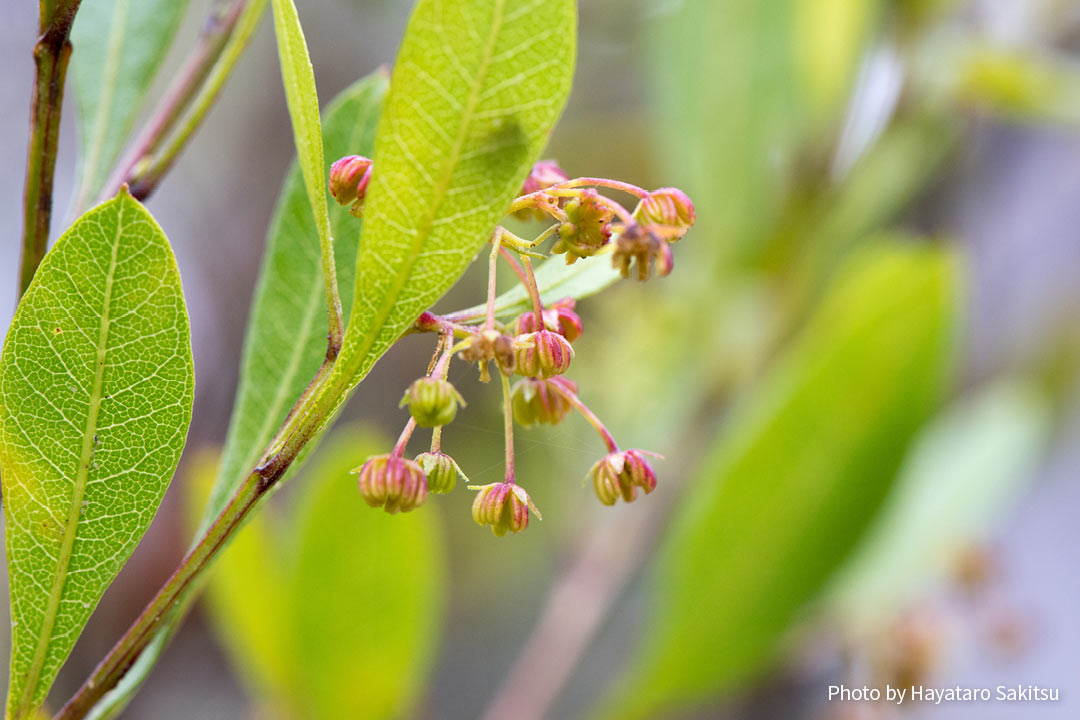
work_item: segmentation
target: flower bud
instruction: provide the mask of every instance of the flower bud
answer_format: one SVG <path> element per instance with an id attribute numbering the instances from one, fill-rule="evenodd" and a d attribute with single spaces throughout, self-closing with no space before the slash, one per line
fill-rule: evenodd
<path id="1" fill-rule="evenodd" d="M 329 192 L 341 206 L 354 205 L 353 213 L 358 215 L 358 207 L 363 201 L 371 175 L 372 161 L 362 156 L 353 155 L 340 158 L 331 165 L 329 176 Z"/>
<path id="2" fill-rule="evenodd" d="M 638 487 L 648 494 L 655 489 L 657 481 L 654 471 L 645 459 L 645 452 L 637 450 L 611 452 L 595 464 L 590 471 L 590 476 L 593 482 L 594 489 L 600 501 L 606 505 L 614 505 L 620 496 L 628 503 L 636 499 Z"/>
<path id="3" fill-rule="evenodd" d="M 470 340 L 469 344 L 461 350 L 460 354 L 462 359 L 467 362 L 475 362 L 480 364 L 480 381 L 485 382 L 491 381 L 488 371 L 488 363 L 494 359 L 501 372 L 507 375 L 513 374 L 515 367 L 515 359 L 514 342 L 511 337 L 493 330 L 477 331 Z"/>
<path id="4" fill-rule="evenodd" d="M 583 333 L 583 325 L 581 319 L 573 309 L 576 303 L 570 297 L 555 303 L 542 311 L 543 324 L 546 329 L 561 335 L 572 343 Z M 528 312 L 518 317 L 515 322 L 515 330 L 518 335 L 534 332 L 538 329 L 534 312 Z"/>
<path id="5" fill-rule="evenodd" d="M 623 229 L 618 237 L 612 257 L 613 266 L 620 271 L 623 277 L 629 277 L 631 261 L 636 265 L 638 280 L 643 281 L 648 279 L 653 268 L 658 276 L 667 276 L 673 268 L 673 256 L 668 242 L 647 229 L 637 224 L 633 224 Z"/>
<path id="6" fill-rule="evenodd" d="M 400 406 L 408 405 L 411 415 L 419 427 L 434 427 L 449 424 L 456 415 L 458 404 L 465 405 L 464 400 L 451 383 L 442 378 L 424 377 L 416 380 L 410 385 L 401 401 Z"/>
<path id="7" fill-rule="evenodd" d="M 382 507 L 389 513 L 406 512 L 419 506 L 424 502 L 427 492 L 427 479 L 421 467 L 415 462 L 393 454 L 384 454 L 369 458 L 360 468 L 352 470 L 359 473 L 358 483 L 360 494 L 371 507 Z"/>
<path id="8" fill-rule="evenodd" d="M 642 199 L 633 214 L 634 219 L 643 225 L 655 225 L 664 226 L 675 231 L 668 239 L 673 242 L 682 238 L 694 224 L 696 216 L 693 203 L 687 195 L 677 188 L 661 188 L 649 194 Z"/>
<path id="9" fill-rule="evenodd" d="M 450 456 L 440 452 L 426 452 L 418 455 L 415 459 L 425 473 L 428 479 L 428 488 L 430 492 L 441 494 L 449 493 L 454 489 L 458 476 L 467 482 L 466 478 L 455 461 Z"/>
<path id="10" fill-rule="evenodd" d="M 475 522 L 481 526 L 490 525 L 494 536 L 501 537 L 508 532 L 519 533 L 528 526 L 530 509 L 541 520 L 541 514 L 533 503 L 524 489 L 512 482 L 502 482 L 481 486 L 468 486 L 479 492 L 472 505 L 472 515 Z"/>
<path id="11" fill-rule="evenodd" d="M 516 352 L 516 371 L 523 376 L 547 378 L 564 373 L 569 367 L 574 352 L 568 340 L 557 333 L 542 329 L 542 330 L 518 336 L 514 341 Z"/>
<path id="12" fill-rule="evenodd" d="M 524 196 L 542 190 L 570 179 L 554 161 L 539 161 L 533 167 L 525 181 L 519 195 Z M 546 215 L 544 211 L 538 208 L 530 208 L 513 213 L 515 217 L 521 220 L 528 220 L 531 216 L 541 221 L 545 219 Z"/>
<path id="13" fill-rule="evenodd" d="M 610 225 L 614 212 L 599 200 L 599 194 L 593 189 L 582 190 L 578 196 L 567 201 L 563 208 L 569 220 L 560 225 L 558 231 L 558 240 L 551 249 L 553 253 L 566 253 L 566 264 L 573 264 L 577 259 L 591 256 L 609 242 L 611 234 Z"/>
<path id="14" fill-rule="evenodd" d="M 512 391 L 512 409 L 515 420 L 525 428 L 538 423 L 557 424 L 563 420 L 573 407 L 562 392 L 555 386 L 561 386 L 571 393 L 576 395 L 577 389 L 576 384 L 562 376 L 548 379 L 526 378 L 516 383 Z"/>

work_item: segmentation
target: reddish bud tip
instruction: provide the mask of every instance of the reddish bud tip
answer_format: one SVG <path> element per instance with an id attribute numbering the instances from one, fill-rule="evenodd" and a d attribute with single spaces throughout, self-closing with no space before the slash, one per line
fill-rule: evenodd
<path id="1" fill-rule="evenodd" d="M 553 304 L 542 312 L 543 325 L 546 329 L 561 335 L 572 343 L 583 333 L 583 326 L 580 316 L 574 311 L 575 301 L 570 297 Z M 538 330 L 535 313 L 529 312 L 518 317 L 515 322 L 515 330 L 518 335 L 534 332 Z"/>
<path id="2" fill-rule="evenodd" d="M 516 383 L 512 391 L 512 407 L 514 418 L 520 425 L 527 427 L 540 423 L 555 425 L 562 421 L 570 412 L 573 407 L 558 387 L 562 387 L 571 394 L 577 394 L 577 385 L 564 377 L 555 377 L 549 379 L 527 378 Z"/>
<path id="3" fill-rule="evenodd" d="M 655 489 L 657 482 L 656 476 L 652 468 L 645 458 L 645 452 L 637 450 L 611 452 L 595 464 L 590 471 L 590 476 L 593 482 L 594 489 L 600 501 L 606 505 L 614 505 L 620 496 L 626 502 L 632 502 L 637 496 L 637 489 L 642 489 L 647 495 Z"/>
<path id="4" fill-rule="evenodd" d="M 694 205 L 688 196 L 678 188 L 661 188 L 649 194 L 641 200 L 633 215 L 635 220 L 644 225 L 662 226 L 666 231 L 666 238 L 673 242 L 682 238 L 694 224 L 696 217 Z"/>
<path id="5" fill-rule="evenodd" d="M 407 512 L 419 506 L 424 502 L 427 492 L 427 479 L 420 465 L 397 455 L 388 454 L 370 457 L 360 468 L 353 470 L 359 474 L 358 483 L 360 494 L 367 503 L 373 507 L 383 507 L 388 513 Z"/>
<path id="6" fill-rule="evenodd" d="M 516 371 L 523 376 L 547 378 L 564 373 L 569 368 L 574 352 L 568 340 L 558 333 L 544 329 L 518 336 L 514 342 L 516 350 Z"/>
<path id="7" fill-rule="evenodd" d="M 367 186 L 370 180 L 372 164 L 371 160 L 362 156 L 353 155 L 340 158 L 331 165 L 329 176 L 329 190 L 332 197 L 342 206 L 353 205 L 358 205 L 363 202 Z"/>
<path id="8" fill-rule="evenodd" d="M 472 515 L 475 522 L 482 526 L 490 526 L 494 535 L 498 537 L 504 536 L 507 532 L 518 533 L 528 526 L 530 510 L 542 519 L 539 512 L 524 489 L 512 482 L 502 482 L 481 486 L 469 486 L 470 489 L 479 491 L 472 507 Z"/>

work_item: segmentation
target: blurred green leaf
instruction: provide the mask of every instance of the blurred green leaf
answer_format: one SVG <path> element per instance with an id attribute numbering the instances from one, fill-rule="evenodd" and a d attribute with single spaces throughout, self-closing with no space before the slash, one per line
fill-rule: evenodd
<path id="1" fill-rule="evenodd" d="M 156 72 L 167 53 L 188 4 L 187 0 L 83 0 L 72 28 L 71 39 L 73 50 L 71 66 L 80 113 L 79 132 L 81 153 L 76 208 L 83 208 L 103 186 L 126 141 Z"/>
<path id="2" fill-rule="evenodd" d="M 651 716 L 662 709 L 691 705 L 728 689 L 762 667 L 779 636 L 852 548 L 888 490 L 911 437 L 932 411 L 949 372 L 959 281 L 959 259 L 944 249 L 890 243 L 872 246 L 857 253 L 843 269 L 809 324 L 735 413 L 677 513 L 654 570 L 656 592 L 643 641 L 626 678 L 610 696 L 606 717 L 631 718 Z"/>
<path id="3" fill-rule="evenodd" d="M 335 435 L 299 486 L 294 515 L 288 523 L 274 525 L 264 512 L 240 532 L 213 570 L 207 595 L 216 626 L 236 670 L 246 679 L 252 698 L 285 717 L 334 720 L 345 717 L 360 720 L 407 717 L 419 700 L 438 645 L 445 581 L 445 561 L 433 507 L 395 518 L 364 505 L 347 471 L 383 445 L 373 434 L 349 428 Z"/>
<path id="4" fill-rule="evenodd" d="M 1074 58 L 1046 53 L 1026 52 L 978 44 L 963 51 L 955 66 L 958 70 L 956 93 L 961 102 L 986 109 L 997 114 L 1022 120 L 1052 121 L 1072 125 L 1080 124 L 1080 64 Z"/>
<path id="5" fill-rule="evenodd" d="M 412 15 L 397 60 L 376 143 L 373 175 L 364 208 L 365 230 L 358 259 L 353 313 L 334 376 L 355 384 L 418 317 L 457 281 L 500 221 L 543 148 L 568 96 L 575 63 L 576 11 L 574 0 L 419 0 Z"/>
<path id="6" fill-rule="evenodd" d="M 125 192 L 79 218 L 47 254 L 17 309 L 0 358 L 0 468 L 3 480 L 13 639 L 7 717 L 24 718 L 40 704 L 99 600 L 145 533 L 169 484 L 184 445 L 192 409 L 194 380 L 188 319 L 177 265 L 164 233 L 143 206 Z"/>
<path id="7" fill-rule="evenodd" d="M 795 141 L 807 121 L 796 42 L 791 42 L 795 31 L 794 0 L 687 0 L 677 3 L 666 3 L 647 26 L 651 60 L 648 64 L 661 131 L 666 182 L 686 189 L 699 207 L 698 234 L 715 240 L 688 250 L 709 261 L 680 267 L 694 269 L 715 281 L 716 263 L 752 259 L 760 250 L 762 236 L 772 228 L 784 200 Z"/>
<path id="8" fill-rule="evenodd" d="M 212 522 L 242 480 L 319 367 L 325 356 L 328 331 L 320 251 L 315 239 L 315 220 L 306 194 L 301 169 L 294 164 L 282 188 L 268 235 L 267 246 L 248 325 L 238 391 L 217 481 L 204 515 L 203 529 Z M 326 108 L 323 135 L 326 159 L 351 154 L 370 155 L 387 82 L 384 76 L 375 74 L 345 90 Z M 352 297 L 355 260 L 362 222 L 336 203 L 330 212 L 341 293 L 347 311 Z"/>
<path id="9" fill-rule="evenodd" d="M 282 562 L 289 554 L 289 548 L 272 512 L 263 511 L 251 516 L 220 557 L 209 574 L 204 599 L 209 606 L 216 633 L 232 658 L 244 658 L 233 665 L 252 698 L 274 699 L 281 704 L 293 701 L 285 690 L 294 686 L 292 649 L 281 631 L 289 625 L 287 602 L 287 566 Z M 188 465 L 186 491 L 187 525 L 193 533 L 198 526 L 220 465 L 220 453 L 203 449 Z"/>
<path id="10" fill-rule="evenodd" d="M 327 247 L 332 247 L 331 228 L 327 205 L 327 176 L 319 107 L 313 70 L 304 36 L 293 0 L 272 0 L 273 17 L 283 83 L 298 155 L 298 162 L 320 241 Z"/>
<path id="11" fill-rule="evenodd" d="M 293 669 L 304 694 L 304 718 L 335 720 L 342 718 L 372 719 L 409 716 L 424 692 L 437 648 L 443 609 L 445 562 L 435 507 L 429 506 L 397 517 L 367 506 L 359 496 L 353 475 L 346 474 L 367 455 L 386 447 L 371 436 L 353 431 L 336 436 L 312 470 L 305 498 L 298 503 L 299 522 L 287 541 L 295 543 L 297 556 L 291 581 L 290 612 L 297 661 Z"/>
<path id="12" fill-rule="evenodd" d="M 805 87 L 810 121 L 833 121 L 846 100 L 861 57 L 867 46 L 871 31 L 878 21 L 882 3 L 878 0 L 794 0 L 794 44 L 801 73 L 801 84 Z"/>
<path id="13" fill-rule="evenodd" d="M 999 382 L 948 410 L 921 433 L 889 499 L 858 551 L 834 583 L 833 610 L 851 628 L 865 627 L 903 608 L 953 569 L 960 552 L 985 539 L 995 521 L 999 520 L 1034 477 L 1037 462 L 1046 447 L 1052 425 L 1047 399 L 1029 383 L 1013 379 Z"/>
<path id="14" fill-rule="evenodd" d="M 621 278 L 620 274 L 612 265 L 608 254 L 567 265 L 561 256 L 554 256 L 543 262 L 535 271 L 535 277 L 543 303 L 548 304 L 565 298 L 582 299 L 600 292 Z M 519 284 L 495 298 L 495 313 L 497 317 L 506 317 L 529 311 L 532 306 L 525 287 Z M 486 304 L 480 304 L 456 313 L 464 322 L 482 318 L 486 312 Z"/>

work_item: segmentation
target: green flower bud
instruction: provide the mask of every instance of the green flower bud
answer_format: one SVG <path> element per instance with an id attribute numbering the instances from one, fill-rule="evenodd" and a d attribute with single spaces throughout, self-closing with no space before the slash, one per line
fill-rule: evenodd
<path id="1" fill-rule="evenodd" d="M 428 491 L 439 494 L 445 494 L 450 492 L 454 489 L 458 477 L 468 483 L 468 479 L 454 460 L 449 456 L 441 452 L 426 452 L 418 455 L 415 459 L 428 477 Z"/>
<path id="2" fill-rule="evenodd" d="M 576 394 L 577 388 L 573 382 L 563 377 L 557 377 L 548 379 L 527 378 L 516 383 L 512 391 L 512 408 L 515 420 L 525 428 L 538 423 L 557 424 L 563 420 L 573 407 L 563 394 L 556 388 L 560 385 L 572 394 Z"/>
<path id="3" fill-rule="evenodd" d="M 383 507 L 388 513 L 407 512 L 423 504 L 427 493 L 427 479 L 421 467 L 416 462 L 391 454 L 372 456 L 361 466 L 351 471 L 359 474 L 358 483 L 360 494 L 367 503 L 373 507 Z"/>
<path id="4" fill-rule="evenodd" d="M 573 264 L 577 259 L 591 256 L 609 242 L 611 234 L 610 224 L 613 217 L 613 211 L 599 201 L 599 194 L 594 190 L 588 188 L 566 202 L 563 208 L 569 220 L 560 224 L 558 231 L 558 240 L 552 248 L 553 254 L 566 253 L 566 264 Z"/>
<path id="5" fill-rule="evenodd" d="M 449 424 L 455 418 L 458 404 L 465 405 L 464 401 L 452 384 L 444 379 L 431 377 L 419 378 L 411 384 L 401 401 L 400 406 L 408 405 L 410 413 L 419 427 L 434 427 Z"/>
<path id="6" fill-rule="evenodd" d="M 643 225 L 663 226 L 669 230 L 668 240 L 674 242 L 682 238 L 694 224 L 696 217 L 694 205 L 688 196 L 678 188 L 661 188 L 649 194 L 641 200 L 633 215 L 634 219 Z"/>

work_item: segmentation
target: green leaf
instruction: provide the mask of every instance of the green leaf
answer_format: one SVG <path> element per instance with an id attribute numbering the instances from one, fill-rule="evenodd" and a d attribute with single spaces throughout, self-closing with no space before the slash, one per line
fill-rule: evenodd
<path id="1" fill-rule="evenodd" d="M 263 264 L 250 315 L 237 396 L 216 485 L 204 515 L 203 529 L 215 518 L 258 457 L 318 369 L 325 356 L 328 330 L 319 247 L 313 240 L 316 225 L 305 190 L 301 169 L 294 165 L 284 183 L 269 232 Z M 387 86 L 385 77 L 377 73 L 343 91 L 325 110 L 325 157 L 334 158 L 352 153 L 369 155 L 373 147 L 375 131 Z M 347 309 L 352 298 L 354 268 L 362 222 L 336 203 L 330 213 L 342 296 Z"/>
<path id="2" fill-rule="evenodd" d="M 237 671 L 246 679 L 253 700 L 293 717 L 333 720 L 344 717 L 362 719 L 409 717 L 420 696 L 432 665 L 441 622 L 445 581 L 445 562 L 434 507 L 395 517 L 367 508 L 347 473 L 361 459 L 386 443 L 369 432 L 349 428 L 335 435 L 299 486 L 294 515 L 285 523 L 272 523 L 263 512 L 238 534 L 213 570 L 207 594 L 215 626 Z"/>
<path id="3" fill-rule="evenodd" d="M 190 420 L 194 382 L 188 322 L 177 266 L 165 235 L 147 211 L 126 192 L 81 216 L 47 255 L 15 314 L 0 360 L 0 465 L 3 475 L 13 637 L 8 715 L 21 719 L 40 704 L 96 604 L 148 528 L 178 462 Z"/>
<path id="4" fill-rule="evenodd" d="M 1030 384 L 1016 378 L 1000 381 L 947 410 L 922 432 L 882 512 L 858 550 L 835 581 L 832 604 L 837 617 L 854 630 L 864 629 L 915 601 L 919 595 L 948 576 L 960 552 L 985 539 L 995 523 L 1014 505 L 1017 498 L 1035 476 L 1037 462 L 1046 448 L 1053 425 L 1046 397 Z"/>
<path id="5" fill-rule="evenodd" d="M 308 199 L 312 209 L 318 236 L 324 247 L 331 247 L 331 227 L 327 208 L 326 173 L 319 107 L 313 70 L 296 8 L 292 0 L 272 0 L 273 17 L 285 94 L 292 124 L 299 163 Z"/>
<path id="6" fill-rule="evenodd" d="M 373 176 L 365 204 L 365 229 L 358 258 L 353 312 L 332 386 L 358 383 L 378 359 L 418 317 L 457 281 L 504 215 L 543 148 L 569 93 L 575 58 L 576 10 L 573 0 L 419 0 L 411 19 L 395 67 L 376 142 Z"/>
<path id="7" fill-rule="evenodd" d="M 677 512 L 660 552 L 655 572 L 656 594 L 643 641 L 630 671 L 609 705 L 609 717 L 636 718 L 701 701 L 730 687 L 764 665 L 782 632 L 850 550 L 886 494 L 912 436 L 933 410 L 948 374 L 958 291 L 958 260 L 950 252 L 928 247 L 884 245 L 858 252 L 843 271 L 808 326 L 735 413 Z"/>
<path id="8" fill-rule="evenodd" d="M 71 65 L 80 112 L 80 149 L 79 190 L 75 207 L 83 208 L 103 186 L 127 139 L 157 70 L 164 59 L 188 4 L 186 0 L 83 0 L 72 28 L 71 39 L 73 50 Z"/>
<path id="9" fill-rule="evenodd" d="M 568 266 L 561 256 L 551 257 L 536 268 L 535 275 L 542 302 L 548 304 L 565 298 L 582 299 L 601 292 L 621 278 L 620 274 L 612 265 L 608 255 L 579 261 Z M 516 315 L 530 310 L 532 306 L 526 290 L 522 285 L 516 285 L 495 299 L 495 315 L 500 318 Z M 453 314 L 463 321 L 470 321 L 483 318 L 486 312 L 486 304 L 480 304 Z"/>

